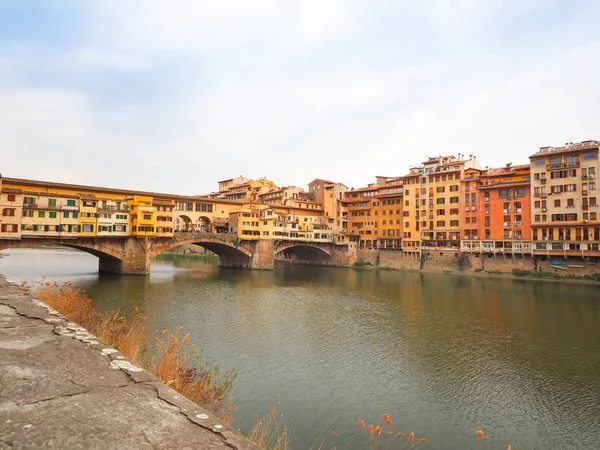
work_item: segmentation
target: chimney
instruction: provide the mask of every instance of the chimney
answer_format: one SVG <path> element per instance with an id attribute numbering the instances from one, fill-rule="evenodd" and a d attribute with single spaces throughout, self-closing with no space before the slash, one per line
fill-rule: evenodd
<path id="1" fill-rule="evenodd" d="M 472 159 L 473 157 L 473 156 L 471 153 L 469 156 L 469 159 Z"/>

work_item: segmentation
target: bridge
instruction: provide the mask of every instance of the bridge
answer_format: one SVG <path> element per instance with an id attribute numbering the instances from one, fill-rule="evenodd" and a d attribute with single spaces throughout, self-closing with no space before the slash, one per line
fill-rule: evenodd
<path id="1" fill-rule="evenodd" d="M 99 271 L 123 274 L 145 275 L 149 273 L 151 260 L 161 254 L 181 245 L 192 244 L 198 245 L 218 255 L 220 266 L 234 268 L 272 270 L 276 260 L 302 264 L 341 266 L 349 266 L 355 261 L 347 245 L 339 245 L 329 242 L 317 242 L 297 240 L 240 240 L 236 234 L 199 232 L 176 232 L 173 237 L 138 236 L 108 237 L 21 237 L 21 239 L 0 239 L 0 250 L 16 247 L 25 247 L 55 245 L 68 247 L 89 253 L 99 258 Z"/>

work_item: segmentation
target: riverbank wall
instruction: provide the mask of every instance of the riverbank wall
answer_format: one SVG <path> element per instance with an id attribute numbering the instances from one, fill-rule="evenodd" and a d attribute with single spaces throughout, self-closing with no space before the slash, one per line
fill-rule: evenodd
<path id="1" fill-rule="evenodd" d="M 28 290 L 8 281 L 0 274 L 0 359 L 2 363 L 0 374 L 2 420 L 0 422 L 0 448 L 44 448 L 50 445 L 57 448 L 115 449 L 120 448 L 196 448 L 254 450 L 258 448 L 218 418 L 164 384 L 150 373 L 134 365 L 115 349 L 105 345 L 95 336 L 46 305 Z"/>
<path id="2" fill-rule="evenodd" d="M 522 271 L 548 271 L 553 272 L 560 276 L 580 276 L 600 274 L 600 263 L 591 262 L 580 257 L 564 257 L 551 259 L 540 256 L 535 256 L 519 254 L 469 253 L 462 253 L 457 250 L 427 250 L 420 254 L 416 252 L 411 253 L 400 250 L 382 249 L 357 249 L 357 260 L 359 265 L 367 264 L 374 267 L 404 270 L 420 270 L 438 272 L 448 272 L 475 273 L 479 272 L 500 273 L 510 273 L 515 269 Z"/>

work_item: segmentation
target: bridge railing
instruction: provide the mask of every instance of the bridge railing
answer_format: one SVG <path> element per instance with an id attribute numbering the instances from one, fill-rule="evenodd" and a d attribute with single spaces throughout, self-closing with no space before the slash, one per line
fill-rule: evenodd
<path id="1" fill-rule="evenodd" d="M 207 238 L 221 241 L 226 242 L 230 242 L 238 236 L 234 233 L 217 233 L 213 232 L 193 231 L 174 231 L 174 238 L 177 240 L 186 240 L 198 238 Z"/>

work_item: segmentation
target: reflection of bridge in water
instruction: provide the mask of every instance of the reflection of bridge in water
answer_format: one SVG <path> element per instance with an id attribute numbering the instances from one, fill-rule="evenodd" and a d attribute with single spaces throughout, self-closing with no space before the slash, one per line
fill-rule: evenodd
<path id="1" fill-rule="evenodd" d="M 149 274 L 151 260 L 161 254 L 181 245 L 194 244 L 203 247 L 219 256 L 219 265 L 224 267 L 271 270 L 276 260 L 294 263 L 318 265 L 347 266 L 356 260 L 351 257 L 348 245 L 341 245 L 328 242 L 321 243 L 296 239 L 272 240 L 241 240 L 235 234 L 198 232 L 176 232 L 173 237 L 80 237 L 76 238 L 48 237 L 23 237 L 19 240 L 0 240 L 0 250 L 14 247 L 52 245 L 58 245 L 77 249 L 91 254 L 99 258 L 99 271 L 126 274 Z"/>

